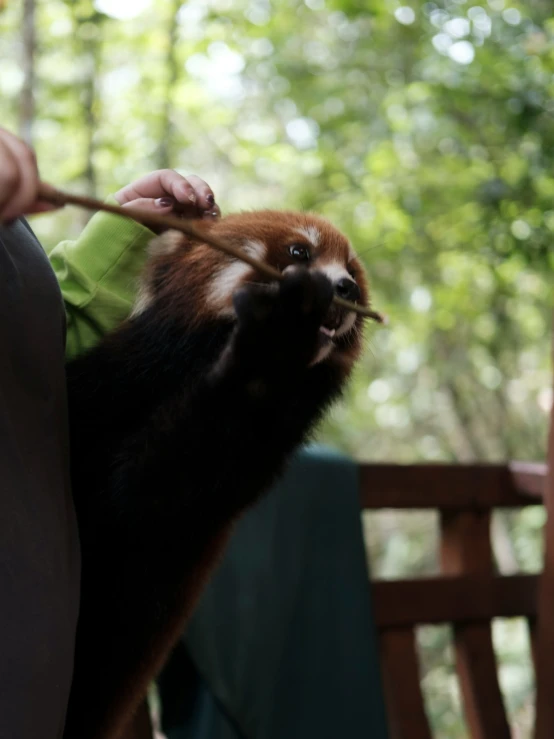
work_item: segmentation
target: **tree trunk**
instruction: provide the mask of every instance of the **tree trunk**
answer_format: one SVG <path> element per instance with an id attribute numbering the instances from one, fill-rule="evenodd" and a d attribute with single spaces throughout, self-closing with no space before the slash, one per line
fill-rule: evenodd
<path id="1" fill-rule="evenodd" d="M 19 120 L 19 134 L 28 144 L 32 145 L 32 132 L 35 107 L 34 96 L 35 74 L 36 28 L 36 5 L 35 0 L 23 0 L 22 35 L 23 56 L 21 64 L 24 74 L 24 78 L 20 101 Z"/>
<path id="2" fill-rule="evenodd" d="M 173 107 L 172 96 L 174 88 L 179 76 L 179 69 L 177 55 L 178 29 L 178 13 L 182 4 L 182 0 L 173 0 L 172 4 L 167 33 L 168 43 L 165 67 L 167 76 L 165 89 L 164 102 L 160 132 L 160 141 L 157 154 L 157 166 L 161 169 L 172 167 L 172 149 L 173 127 L 172 118 Z"/>
<path id="3" fill-rule="evenodd" d="M 96 197 L 97 189 L 97 180 L 94 164 L 95 138 L 94 138 L 98 123 L 96 111 L 96 79 L 98 68 L 98 42 L 94 39 L 87 43 L 87 59 L 88 71 L 83 90 L 83 115 L 86 134 L 86 146 L 84 175 L 87 186 L 87 194 L 91 197 Z"/>
<path id="4" fill-rule="evenodd" d="M 97 197 L 97 176 L 94 164 L 94 156 L 96 148 L 96 134 L 98 127 L 98 107 L 97 84 L 101 55 L 101 25 L 100 16 L 93 11 L 84 12 L 78 4 L 73 4 L 72 9 L 72 16 L 74 32 L 74 42 L 73 46 L 76 60 L 85 68 L 77 93 L 80 105 L 80 113 L 81 123 L 85 132 L 84 160 L 81 175 L 84 181 L 86 194 L 91 197 Z M 90 218 L 90 213 L 83 210 L 78 216 L 80 224 L 83 228 Z M 96 26 L 96 33 L 83 35 L 80 31 L 84 24 Z"/>

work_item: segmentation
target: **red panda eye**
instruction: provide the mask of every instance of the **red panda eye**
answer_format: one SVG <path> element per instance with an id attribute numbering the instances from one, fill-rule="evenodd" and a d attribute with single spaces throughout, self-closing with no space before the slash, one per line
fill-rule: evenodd
<path id="1" fill-rule="evenodd" d="M 289 253 L 295 260 L 300 261 L 309 261 L 310 257 L 310 253 L 307 247 L 303 245 L 299 244 L 294 244 L 289 247 Z"/>

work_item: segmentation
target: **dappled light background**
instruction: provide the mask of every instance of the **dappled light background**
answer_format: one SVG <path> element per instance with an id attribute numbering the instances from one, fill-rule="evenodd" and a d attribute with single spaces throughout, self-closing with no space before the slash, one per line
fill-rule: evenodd
<path id="1" fill-rule="evenodd" d="M 389 315 L 389 328 L 368 327 L 366 353 L 347 395 L 323 427 L 321 437 L 358 458 L 382 461 L 543 459 L 551 391 L 550 345 L 554 220 L 554 22 L 549 1 L 492 0 L 477 6 L 463 0 L 405 4 L 391 0 L 189 0 L 26 0 L 26 24 L 21 2 L 0 2 L 0 121 L 7 127 L 24 133 L 35 144 L 43 177 L 58 187 L 102 197 L 151 169 L 170 166 L 185 174 L 195 172 L 210 182 L 224 211 L 265 207 L 312 209 L 325 215 L 348 234 L 369 270 L 375 307 Z M 364 519 L 374 574 L 391 577 L 435 571 L 435 522 L 430 514 L 382 514 Z M 448 630 L 422 631 L 425 687 L 437 736 L 462 737 L 459 698 L 453 675 Z M 519 737 L 528 736 L 532 693 L 526 638 L 519 622 L 499 624 L 495 636 L 503 658 L 501 679 Z M 501 571 L 535 570 L 540 566 L 542 511 L 532 508 L 518 515 L 500 514 L 495 521 L 496 559 Z M 71 209 L 31 221 L 46 248 L 80 231 L 89 215 Z M 31 12 L 35 13 L 36 41 L 32 33 Z"/>

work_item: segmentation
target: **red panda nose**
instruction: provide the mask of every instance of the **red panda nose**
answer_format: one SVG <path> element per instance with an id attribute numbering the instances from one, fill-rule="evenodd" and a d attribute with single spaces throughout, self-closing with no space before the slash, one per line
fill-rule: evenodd
<path id="1" fill-rule="evenodd" d="M 358 285 L 352 279 L 346 278 L 341 278 L 335 285 L 335 291 L 339 297 L 352 302 L 359 300 L 361 294 Z"/>

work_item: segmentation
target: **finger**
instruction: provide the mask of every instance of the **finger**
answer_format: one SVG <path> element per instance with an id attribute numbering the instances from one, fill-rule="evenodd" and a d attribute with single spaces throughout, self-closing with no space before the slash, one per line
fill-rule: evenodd
<path id="1" fill-rule="evenodd" d="M 179 174 L 174 170 L 167 169 L 152 172 L 118 191 L 115 197 L 122 205 L 129 201 L 143 198 L 152 199 L 161 198 L 165 196 L 176 197 L 178 194 L 177 200 L 189 203 L 196 202 L 196 197 L 192 187 L 183 176 Z"/>
<path id="2" fill-rule="evenodd" d="M 163 188 L 162 177 L 168 182 L 169 174 L 174 170 L 156 170 L 126 186 L 118 191 L 114 196 L 122 206 L 133 200 L 143 199 L 157 199 L 166 196 L 171 196 L 171 190 Z"/>
<path id="3" fill-rule="evenodd" d="M 155 171 L 118 191 L 115 196 L 121 205 L 140 199 L 158 199 L 170 196 L 178 206 L 177 210 L 188 217 L 197 217 L 196 195 L 192 186 L 183 176 L 170 169 Z"/>
<path id="4" fill-rule="evenodd" d="M 174 197 L 177 205 L 175 211 L 188 218 L 201 217 L 206 210 L 214 211 L 215 199 L 213 192 L 207 183 L 195 175 L 185 178 L 173 169 L 165 169 L 155 171 L 118 191 L 115 196 L 119 203 L 123 205 L 128 202 L 142 198 L 158 198 L 166 196 Z M 210 217 L 217 217 L 221 214 L 218 209 L 218 213 L 212 212 Z"/>
<path id="5" fill-rule="evenodd" d="M 212 210 L 215 204 L 215 197 L 213 191 L 206 182 L 196 175 L 188 175 L 186 178 L 193 188 L 196 195 L 197 202 L 197 206 L 203 210 Z"/>
<path id="6" fill-rule="evenodd" d="M 11 154 L 12 167 L 15 162 L 16 171 L 15 175 L 14 188 L 4 203 L 0 217 L 5 221 L 11 220 L 29 211 L 36 201 L 39 181 L 36 159 L 33 151 L 22 141 L 2 128 L 1 135 L 5 150 Z M 11 177 L 13 181 L 14 174 L 12 169 Z"/>
<path id="7" fill-rule="evenodd" d="M 177 202 L 177 210 L 186 217 L 194 217 L 198 215 L 198 198 L 193 186 L 188 179 L 180 175 L 173 170 L 163 171 L 160 179 L 164 189 L 174 197 Z"/>
<path id="8" fill-rule="evenodd" d="M 2 216 L 4 220 L 10 220 L 31 211 L 36 202 L 39 182 L 38 170 L 34 151 L 18 138 L 4 131 L 3 140 L 5 144 L 10 151 L 16 163 L 18 175 L 18 183 L 4 208 Z"/>
<path id="9" fill-rule="evenodd" d="M 2 138 L 0 138 L 0 222 L 4 220 L 4 211 L 13 195 L 19 188 L 20 176 L 18 165 L 16 160 L 11 151 L 7 146 Z"/>

